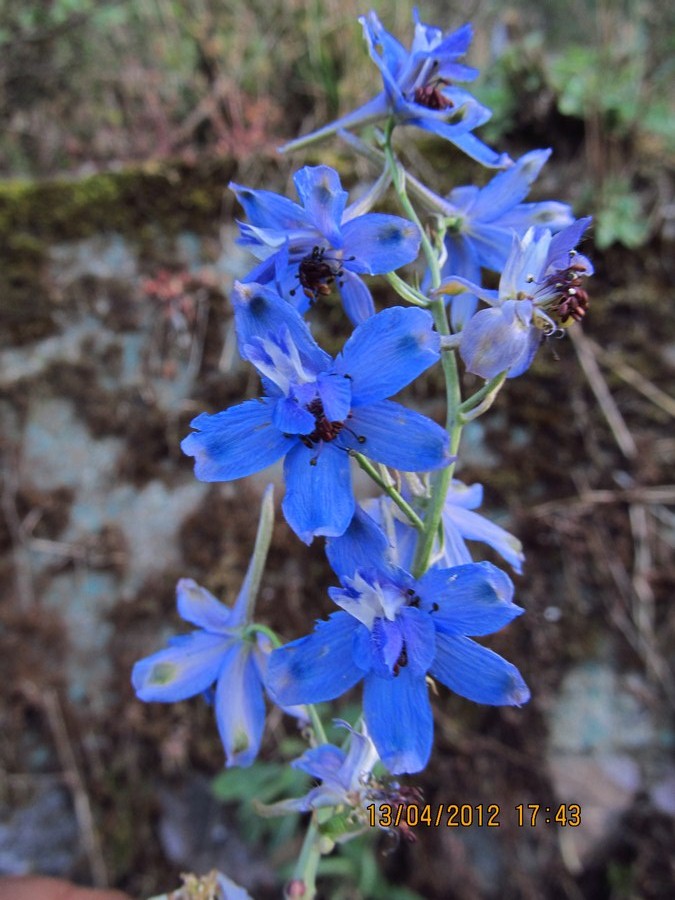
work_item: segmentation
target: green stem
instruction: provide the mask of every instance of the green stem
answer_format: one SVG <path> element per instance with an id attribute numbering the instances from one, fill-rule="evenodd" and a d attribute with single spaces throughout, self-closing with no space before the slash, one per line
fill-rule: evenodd
<path id="1" fill-rule="evenodd" d="M 295 867 L 293 880 L 301 882 L 304 886 L 303 900 L 314 900 L 316 893 L 316 875 L 321 855 L 320 844 L 320 836 L 317 819 L 317 813 L 314 812 L 305 836 L 300 854 Z"/>
<path id="2" fill-rule="evenodd" d="M 252 623 L 246 627 L 243 636 L 245 640 L 250 638 L 258 633 L 262 634 L 268 638 L 274 649 L 279 649 L 282 645 L 282 641 L 272 629 L 265 625 L 258 623 Z"/>
<path id="3" fill-rule="evenodd" d="M 459 414 L 463 423 L 471 421 L 487 410 L 494 400 L 502 387 L 506 378 L 506 371 L 485 382 L 482 388 L 481 388 L 459 406 Z"/>
<path id="4" fill-rule="evenodd" d="M 420 577 L 428 568 L 436 535 L 438 531 L 447 494 L 454 473 L 455 465 L 454 459 L 449 465 L 435 474 L 432 481 L 431 499 L 425 515 L 423 532 L 419 535 L 413 565 L 413 576 Z M 455 351 L 441 353 L 441 363 L 444 375 L 447 402 L 446 427 L 449 437 L 449 448 L 452 456 L 456 457 L 459 447 L 462 429 L 462 422 L 459 412 L 461 401 L 461 391 Z M 438 331 L 442 336 L 451 333 L 443 300 L 435 300 L 430 307 Z"/>
<path id="5" fill-rule="evenodd" d="M 385 276 L 391 287 L 404 299 L 416 306 L 424 308 L 429 308 L 429 301 L 423 294 L 409 285 L 394 272 L 390 272 Z"/>
<path id="6" fill-rule="evenodd" d="M 317 745 L 320 745 L 328 743 L 327 736 L 317 710 L 315 706 L 311 704 L 307 704 L 306 707 L 317 741 Z"/>
<path id="7" fill-rule="evenodd" d="M 432 285 L 434 289 L 440 285 L 441 281 L 440 271 L 437 257 L 430 240 L 407 194 L 405 186 L 406 180 L 406 173 L 395 157 L 392 146 L 391 138 L 395 122 L 391 118 L 386 126 L 384 149 L 386 162 L 392 174 L 392 181 L 401 206 L 407 215 L 418 227 L 421 234 L 422 246 L 426 261 L 431 273 Z"/>
<path id="8" fill-rule="evenodd" d="M 445 501 L 454 470 L 454 462 L 435 474 L 432 483 L 431 500 L 426 512 L 422 530 L 418 538 L 413 568 L 413 575 L 420 577 L 428 568 Z M 391 144 L 392 122 L 386 128 L 384 150 L 387 163 L 392 172 L 392 181 L 403 210 L 419 226 L 422 236 L 422 247 L 430 273 L 432 291 L 441 285 L 441 274 L 438 257 L 426 232 L 407 194 L 405 184 L 405 174 L 395 158 Z M 447 407 L 446 427 L 449 437 L 450 452 L 454 458 L 459 448 L 462 426 L 459 410 L 462 399 L 455 351 L 441 353 L 441 363 L 445 382 Z M 444 302 L 437 299 L 430 303 L 429 308 L 432 313 L 437 331 L 442 336 L 451 334 Z"/>
<path id="9" fill-rule="evenodd" d="M 246 612 L 244 621 L 250 622 L 253 617 L 255 603 L 265 565 L 272 534 L 274 518 L 273 485 L 269 484 L 265 491 L 262 501 L 259 522 L 254 547 L 245 578 L 240 591 L 246 594 Z"/>
<path id="10" fill-rule="evenodd" d="M 396 504 L 408 517 L 413 525 L 420 531 L 424 529 L 425 525 L 416 512 L 393 486 L 383 479 L 378 471 L 367 458 L 360 453 L 352 451 L 352 455 L 364 472 L 370 476 L 378 485 Z"/>

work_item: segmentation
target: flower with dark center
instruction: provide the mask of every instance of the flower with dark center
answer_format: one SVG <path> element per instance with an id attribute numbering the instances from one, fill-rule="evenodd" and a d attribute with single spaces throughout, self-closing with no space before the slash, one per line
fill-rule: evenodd
<path id="1" fill-rule="evenodd" d="M 508 155 L 496 153 L 473 134 L 473 129 L 485 123 L 492 114 L 468 92 L 456 86 L 456 82 L 469 82 L 477 77 L 478 71 L 458 61 L 466 54 L 472 38 L 472 28 L 468 24 L 449 34 L 422 22 L 414 12 L 414 36 L 410 50 L 406 50 L 381 24 L 374 11 L 360 19 L 371 58 L 379 69 L 383 83 L 383 90 L 360 108 L 322 128 L 285 145 L 282 151 L 290 151 L 343 130 L 350 130 L 392 117 L 397 124 L 415 126 L 432 132 L 452 142 L 462 151 L 485 166 L 504 169 L 512 163 Z"/>
<path id="2" fill-rule="evenodd" d="M 375 312 L 372 295 L 360 276 L 385 274 L 411 262 L 418 256 L 421 237 L 416 224 L 397 216 L 369 212 L 361 214 L 361 205 L 347 206 L 348 194 L 342 188 L 338 173 L 327 165 L 301 168 L 293 178 L 302 205 L 269 191 L 255 190 L 232 183 L 231 187 L 245 211 L 249 221 L 239 223 L 241 234 L 239 242 L 262 261 L 245 278 L 246 282 L 271 285 L 301 313 L 305 313 L 311 302 L 330 294 L 335 281 L 346 313 L 355 325 L 364 321 Z"/>
<path id="3" fill-rule="evenodd" d="M 469 371 L 489 380 L 504 372 L 511 378 L 521 374 L 529 367 L 544 336 L 554 334 L 560 326 L 582 319 L 588 304 L 587 293 L 580 286 L 581 278 L 593 274 L 592 262 L 574 249 L 592 220 L 584 217 L 553 236 L 549 230 L 530 228 L 522 238 L 514 236 L 512 248 L 501 277 L 498 291 L 489 291 L 462 278 L 454 277 L 444 280 L 437 292 L 440 296 L 469 290 L 491 307 L 477 312 L 462 329 L 459 351 Z"/>
<path id="4" fill-rule="evenodd" d="M 427 679 L 435 679 L 470 701 L 492 705 L 521 705 L 529 700 L 529 690 L 516 667 L 472 639 L 496 632 L 524 611 L 512 602 L 513 586 L 507 575 L 489 563 L 469 564 L 446 568 L 432 568 L 418 579 L 390 562 L 388 539 L 372 520 L 359 509 L 344 535 L 327 541 L 326 549 L 329 560 L 340 580 L 340 586 L 329 589 L 330 596 L 341 609 L 316 625 L 314 632 L 272 652 L 266 682 L 271 697 L 280 705 L 311 704 L 335 699 L 363 680 L 363 719 L 382 762 L 394 774 L 421 771 L 429 759 L 433 738 L 433 722 Z"/>
<path id="5" fill-rule="evenodd" d="M 395 307 L 384 310 L 357 327 L 335 360 L 318 347 L 300 315 L 270 289 L 249 283 L 238 287 L 233 298 L 238 339 L 244 356 L 255 366 L 263 379 L 264 395 L 214 415 L 202 414 L 191 423 L 195 431 L 182 441 L 183 452 L 195 458 L 196 477 L 205 481 L 229 481 L 257 472 L 283 457 L 286 488 L 283 510 L 287 520 L 301 539 L 309 543 L 315 535 L 339 536 L 349 526 L 355 507 L 350 470 L 350 453 L 360 452 L 372 460 L 402 471 L 423 471 L 443 467 L 450 462 L 447 433 L 433 421 L 386 399 L 402 389 L 440 357 L 440 340 L 427 310 Z"/>

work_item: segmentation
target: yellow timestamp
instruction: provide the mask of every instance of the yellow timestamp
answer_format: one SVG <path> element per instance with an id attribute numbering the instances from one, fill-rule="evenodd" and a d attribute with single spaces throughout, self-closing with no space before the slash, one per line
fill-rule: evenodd
<path id="1" fill-rule="evenodd" d="M 529 804 L 519 804 L 515 806 L 518 827 L 535 827 L 542 824 L 548 825 L 552 824 L 564 827 L 577 827 L 581 825 L 581 808 L 579 804 L 571 803 L 552 806 L 531 803 Z"/>
<path id="2" fill-rule="evenodd" d="M 499 827 L 505 822 L 514 824 L 518 827 L 536 827 L 547 825 L 566 827 L 576 827 L 581 825 L 581 806 L 574 803 L 551 806 L 539 804 L 519 804 L 515 806 L 515 822 L 513 813 L 497 804 L 459 804 L 453 803 L 427 804 L 411 802 L 395 804 L 386 803 L 372 804 L 366 807 L 371 827 L 411 829 L 426 827 L 444 828 Z"/>

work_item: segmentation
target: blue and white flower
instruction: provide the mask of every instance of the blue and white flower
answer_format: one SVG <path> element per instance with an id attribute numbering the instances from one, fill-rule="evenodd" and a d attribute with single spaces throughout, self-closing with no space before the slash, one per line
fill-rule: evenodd
<path id="1" fill-rule="evenodd" d="M 462 329 L 459 351 L 469 371 L 489 380 L 506 371 L 509 378 L 519 376 L 529 367 L 544 336 L 583 318 L 588 306 L 588 296 L 581 286 L 583 278 L 593 273 L 592 262 L 574 249 L 590 223 L 591 218 L 582 218 L 553 236 L 549 229 L 530 228 L 522 238 L 515 236 L 497 291 L 489 291 L 460 277 L 445 279 L 436 294 L 459 294 L 469 289 L 491 307 L 477 312 Z"/>
<path id="2" fill-rule="evenodd" d="M 314 632 L 271 653 L 267 684 L 271 696 L 280 704 L 317 703 L 335 699 L 362 680 L 364 720 L 383 764 L 394 774 L 420 771 L 428 762 L 433 738 L 433 724 L 427 681 L 429 676 L 474 702 L 493 705 L 520 705 L 529 699 L 529 691 L 516 667 L 471 638 L 494 633 L 524 611 L 512 602 L 513 585 L 505 573 L 488 563 L 431 569 L 419 579 L 388 562 L 388 541 L 374 522 L 360 511 L 344 537 L 327 542 L 327 553 L 342 586 L 328 591 L 341 610 L 317 624 Z"/>
<path id="3" fill-rule="evenodd" d="M 440 219 L 445 232 L 444 244 L 446 255 L 442 270 L 443 277 L 459 276 L 480 285 L 482 268 L 502 273 L 510 252 L 514 234 L 522 237 L 529 228 L 535 226 L 545 227 L 554 234 L 574 222 L 571 206 L 556 201 L 522 202 L 551 153 L 551 149 L 533 151 L 524 155 L 510 168 L 498 174 L 482 188 L 470 185 L 455 188 L 446 198 L 440 197 L 416 179 L 409 179 L 411 188 L 428 209 Z M 474 294 L 465 293 L 452 298 L 451 314 L 453 329 L 459 331 L 476 311 L 477 299 Z"/>
<path id="4" fill-rule="evenodd" d="M 190 423 L 195 430 L 180 445 L 186 454 L 195 458 L 195 475 L 202 481 L 230 481 L 260 471 L 283 457 L 286 492 L 282 507 L 287 521 L 299 537 L 309 544 L 315 535 L 338 536 L 346 530 L 356 509 L 350 471 L 350 452 L 360 452 L 372 460 L 402 471 L 423 471 L 441 468 L 450 462 L 447 433 L 433 421 L 388 399 L 439 359 L 439 337 L 427 310 L 396 307 L 384 310 L 357 327 L 335 360 L 315 343 L 303 319 L 283 299 L 270 290 L 253 284 L 239 286 L 234 310 L 241 352 L 261 374 L 265 395 L 214 415 L 202 414 Z"/>
<path id="5" fill-rule="evenodd" d="M 468 92 L 455 86 L 455 82 L 466 82 L 477 78 L 478 71 L 459 62 L 467 51 L 472 39 L 472 27 L 467 24 L 456 31 L 446 35 L 439 29 L 421 22 L 416 11 L 414 15 L 414 37 L 409 51 L 381 25 L 375 11 L 360 18 L 371 58 L 380 70 L 384 89 L 365 105 L 323 128 L 284 146 L 282 150 L 289 151 L 342 130 L 349 130 L 391 117 L 399 124 L 415 126 L 434 133 L 452 142 L 467 155 L 488 167 L 503 168 L 512 163 L 507 154 L 498 154 L 477 138 L 471 131 L 490 119 L 491 113 Z"/>
<path id="6" fill-rule="evenodd" d="M 338 173 L 329 166 L 303 167 L 293 178 L 302 205 L 269 191 L 255 190 L 232 183 L 232 187 L 250 222 L 240 222 L 241 236 L 239 243 L 248 248 L 262 262 L 247 276 L 246 281 L 272 285 L 303 314 L 319 296 L 329 294 L 333 284 L 337 285 L 345 311 L 354 325 L 363 322 L 375 312 L 371 293 L 360 276 L 385 274 L 415 260 L 418 254 L 421 237 L 416 224 L 397 216 L 375 213 L 360 214 L 360 203 L 347 208 L 348 193 L 342 189 Z"/>
<path id="7" fill-rule="evenodd" d="M 228 766 L 247 766 L 252 764 L 259 751 L 265 720 L 265 707 L 263 687 L 271 645 L 269 639 L 258 633 L 252 636 L 246 634 L 249 599 L 247 578 L 233 607 L 226 606 L 204 588 L 191 579 L 181 579 L 177 585 L 177 608 L 182 618 L 198 627 L 196 631 L 169 639 L 168 647 L 135 663 L 132 674 L 132 682 L 138 696 L 142 701 L 177 702 L 206 692 L 213 700 L 219 734 L 224 747 Z"/>

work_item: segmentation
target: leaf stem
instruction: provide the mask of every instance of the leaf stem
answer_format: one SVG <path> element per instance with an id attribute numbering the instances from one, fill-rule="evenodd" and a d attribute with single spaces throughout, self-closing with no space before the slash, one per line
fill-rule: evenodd
<path id="1" fill-rule="evenodd" d="M 412 507 L 391 484 L 384 480 L 378 471 L 367 458 L 360 453 L 352 451 L 351 455 L 355 458 L 357 462 L 364 472 L 370 476 L 375 482 L 396 504 L 405 514 L 410 520 L 414 527 L 421 531 L 425 528 L 424 523 Z"/>

